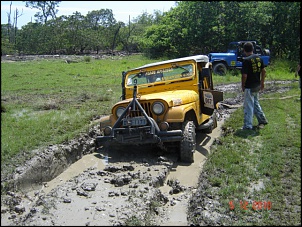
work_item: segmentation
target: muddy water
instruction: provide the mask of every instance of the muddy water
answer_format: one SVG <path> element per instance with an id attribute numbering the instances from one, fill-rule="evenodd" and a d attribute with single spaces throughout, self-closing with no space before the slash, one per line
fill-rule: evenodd
<path id="1" fill-rule="evenodd" d="M 194 161 L 195 162 L 190 165 L 189 166 L 184 164 L 178 163 L 177 167 L 174 169 L 172 169 L 167 179 L 167 180 L 171 180 L 175 179 L 179 180 L 181 185 L 183 185 L 187 187 L 193 187 L 197 185 L 199 176 L 203 166 L 206 160 L 206 156 L 209 154 L 210 150 L 210 146 L 213 142 L 214 139 L 220 136 L 221 132 L 219 125 L 218 126 L 218 127 L 214 129 L 212 133 L 210 134 L 205 134 L 198 132 L 196 134 L 196 150 L 194 156 Z M 160 188 L 164 191 L 165 187 Z M 222 123 L 217 123 L 220 124 Z"/>
<path id="2" fill-rule="evenodd" d="M 167 180 L 171 180 L 175 179 L 179 180 L 181 185 L 188 187 L 194 187 L 198 182 L 198 177 L 203 165 L 206 160 L 206 156 L 209 152 L 209 146 L 212 144 L 213 140 L 219 136 L 221 131 L 219 126 L 211 132 L 213 133 L 207 135 L 197 132 L 196 135 L 196 141 L 197 141 L 195 154 L 194 155 L 194 162 L 189 166 L 185 164 L 179 163 L 176 164 L 176 167 L 171 170 Z M 74 163 L 67 169 L 58 176 L 52 180 L 43 185 L 43 191 L 47 194 L 54 188 L 80 174 L 85 170 L 91 167 L 95 167 L 98 169 L 104 169 L 108 162 L 108 155 L 100 158 L 99 153 L 94 153 L 83 156 L 81 159 Z M 165 185 L 160 189 L 164 192 L 168 192 L 171 188 Z"/>
<path id="3" fill-rule="evenodd" d="M 52 180 L 46 183 L 42 189 L 46 194 L 48 193 L 59 185 L 67 181 L 80 174 L 87 169 L 91 167 L 95 167 L 98 169 L 104 169 L 107 163 L 107 161 L 106 157 L 102 158 L 100 158 L 98 153 L 91 153 L 93 154 L 88 154 L 82 157 L 81 159 L 74 163 L 67 169 L 58 176 Z"/>
<path id="4" fill-rule="evenodd" d="M 222 122 L 218 122 L 218 127 L 214 129 L 211 134 L 205 134 L 197 132 L 196 137 L 196 150 L 194 156 L 194 162 L 190 165 L 182 165 L 180 162 L 175 169 L 170 172 L 164 185 L 160 188 L 163 194 L 167 194 L 172 189 L 166 184 L 168 180 L 177 180 L 181 183 L 179 184 L 191 189 L 192 189 L 192 193 L 196 187 L 198 183 L 198 179 L 208 155 L 210 152 L 210 147 L 216 137 L 217 139 L 221 134 L 221 128 Z M 168 204 L 165 209 L 166 214 L 166 218 L 161 221 L 160 226 L 188 226 L 187 219 L 187 208 L 189 199 L 188 194 L 184 196 L 181 192 L 180 194 L 170 196 L 172 201 L 174 202 L 172 206 Z"/>

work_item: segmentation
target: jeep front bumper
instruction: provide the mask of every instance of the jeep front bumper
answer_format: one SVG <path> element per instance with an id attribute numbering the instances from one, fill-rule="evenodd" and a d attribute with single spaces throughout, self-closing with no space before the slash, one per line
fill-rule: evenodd
<path id="1" fill-rule="evenodd" d="M 96 136 L 96 142 L 99 146 L 104 143 L 108 143 L 131 144 L 158 144 L 162 142 L 170 142 L 181 141 L 182 137 L 182 130 L 160 131 L 153 119 L 150 119 L 151 125 L 139 127 L 131 128 L 133 127 L 125 128 L 112 128 L 111 135 L 109 136 Z"/>

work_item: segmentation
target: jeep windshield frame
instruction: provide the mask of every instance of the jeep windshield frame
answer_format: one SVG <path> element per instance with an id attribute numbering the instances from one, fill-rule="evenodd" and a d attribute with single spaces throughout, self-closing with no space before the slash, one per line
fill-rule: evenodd
<path id="1" fill-rule="evenodd" d="M 239 43 L 237 42 L 233 42 L 229 43 L 229 44 L 227 52 L 230 53 L 237 53 L 239 45 Z"/>
<path id="2" fill-rule="evenodd" d="M 132 87 L 135 85 L 144 85 L 155 84 L 161 82 L 171 82 L 178 81 L 184 79 L 192 78 L 195 74 L 195 68 L 193 63 L 187 63 L 183 64 L 175 63 L 171 63 L 173 64 L 168 64 L 155 67 L 148 67 L 140 69 L 138 73 L 137 70 L 136 70 L 128 72 L 126 78 L 125 77 L 127 87 Z"/>

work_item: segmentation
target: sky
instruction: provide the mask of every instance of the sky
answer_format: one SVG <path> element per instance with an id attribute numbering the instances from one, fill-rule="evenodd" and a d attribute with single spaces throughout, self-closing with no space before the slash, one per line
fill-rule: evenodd
<path id="1" fill-rule="evenodd" d="M 127 24 L 129 21 L 129 15 L 131 20 L 135 18 L 145 12 L 149 14 L 153 14 L 154 10 L 158 10 L 162 12 L 168 11 L 175 6 L 175 1 L 63 1 L 59 4 L 57 16 L 65 15 L 67 16 L 72 14 L 77 11 L 81 13 L 81 15 L 86 16 L 89 11 L 103 9 L 111 9 L 113 13 L 114 17 L 117 21 L 121 21 Z M 34 9 L 30 9 L 29 7 L 25 7 L 25 2 L 22 1 L 1 1 L 1 24 L 8 24 L 8 16 L 10 4 L 12 2 L 12 13 L 11 20 L 13 23 L 13 15 L 17 8 L 19 13 L 20 17 L 18 17 L 17 25 L 19 29 L 20 28 L 30 22 L 35 22 L 34 14 L 40 10 Z"/>

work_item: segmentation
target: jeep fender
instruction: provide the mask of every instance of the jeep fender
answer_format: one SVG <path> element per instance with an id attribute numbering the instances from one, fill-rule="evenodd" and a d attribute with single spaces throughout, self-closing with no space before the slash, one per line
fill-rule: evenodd
<path id="1" fill-rule="evenodd" d="M 187 113 L 192 110 L 195 114 L 196 117 L 196 114 L 195 109 L 197 108 L 195 105 L 195 103 L 189 103 L 184 105 L 178 106 L 177 106 L 169 108 L 169 109 L 165 117 L 165 121 L 170 122 L 184 122 L 186 114 Z"/>

